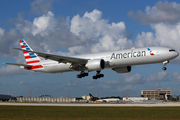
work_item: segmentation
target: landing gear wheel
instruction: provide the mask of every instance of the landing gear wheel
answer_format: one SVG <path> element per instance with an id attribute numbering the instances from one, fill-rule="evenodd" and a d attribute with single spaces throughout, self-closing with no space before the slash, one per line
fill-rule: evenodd
<path id="1" fill-rule="evenodd" d="M 75 77 L 80 78 L 79 74 Z"/>
<path id="2" fill-rule="evenodd" d="M 100 77 L 104 77 L 104 74 L 100 74 Z"/>
<path id="3" fill-rule="evenodd" d="M 93 75 L 93 79 L 97 79 L 105 76 L 103 75 L 105 74 L 100 74 L 100 71 L 97 71 L 97 73 L 94 77 Z"/>
<path id="4" fill-rule="evenodd" d="M 80 78 L 90 75 L 88 73 L 82 72 L 75 77 Z"/>
<path id="5" fill-rule="evenodd" d="M 84 77 L 80 74 L 79 74 L 75 77 L 80 78 Z"/>
<path id="6" fill-rule="evenodd" d="M 88 76 L 90 74 L 86 73 L 85 72 L 85 76 Z"/>
<path id="7" fill-rule="evenodd" d="M 168 68 L 164 67 L 161 69 L 165 70 Z"/>
<path id="8" fill-rule="evenodd" d="M 93 76 L 93 79 L 97 79 L 97 76 Z"/>

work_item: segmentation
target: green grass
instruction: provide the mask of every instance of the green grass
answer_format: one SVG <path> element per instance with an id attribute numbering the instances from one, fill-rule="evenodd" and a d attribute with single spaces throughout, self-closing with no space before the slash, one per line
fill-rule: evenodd
<path id="1" fill-rule="evenodd" d="M 55 107 L 47 106 L 0 106 L 0 120 L 28 120 L 30 119 L 37 120 L 41 119 L 46 120 L 54 120 L 58 119 L 65 120 L 104 120 L 108 119 L 113 120 L 115 119 L 120 120 L 160 120 L 175 120 L 180 119 L 180 107 L 63 107 L 59 106 Z"/>

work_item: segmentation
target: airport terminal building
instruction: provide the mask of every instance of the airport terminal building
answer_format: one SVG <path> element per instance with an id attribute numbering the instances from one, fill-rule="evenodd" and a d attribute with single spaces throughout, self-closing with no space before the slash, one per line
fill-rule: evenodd
<path id="1" fill-rule="evenodd" d="M 171 95 L 171 90 L 164 90 L 159 89 L 155 90 L 143 90 L 141 91 L 141 95 L 143 95 L 143 96 L 148 98 L 150 100 L 165 100 L 163 99 L 169 100 Z"/>
<path id="2" fill-rule="evenodd" d="M 72 98 L 66 97 L 67 98 L 61 97 L 54 98 L 52 97 L 17 97 L 17 101 L 22 102 L 75 102 L 76 100 L 76 98 Z"/>

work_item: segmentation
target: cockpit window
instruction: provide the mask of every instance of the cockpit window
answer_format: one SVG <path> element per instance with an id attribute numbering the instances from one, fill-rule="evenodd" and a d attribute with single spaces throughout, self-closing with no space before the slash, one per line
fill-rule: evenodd
<path id="1" fill-rule="evenodd" d="M 176 51 L 174 49 L 170 49 L 169 52 Z"/>

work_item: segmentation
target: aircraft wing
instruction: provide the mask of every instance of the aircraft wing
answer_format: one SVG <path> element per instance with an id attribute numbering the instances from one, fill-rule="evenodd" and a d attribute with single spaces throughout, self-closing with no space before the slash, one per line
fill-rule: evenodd
<path id="1" fill-rule="evenodd" d="M 77 58 L 73 57 L 62 56 L 50 54 L 38 52 L 25 50 L 18 48 L 14 48 L 12 49 L 22 50 L 20 51 L 25 51 L 33 53 L 36 53 L 37 55 L 46 59 L 50 59 L 56 61 L 60 63 L 72 63 L 75 64 L 73 63 L 78 64 L 86 64 L 88 60 L 88 59 Z"/>
<path id="2" fill-rule="evenodd" d="M 27 67 L 31 67 L 32 65 L 21 64 L 11 63 L 2 63 L 5 64 L 11 65 L 22 66 Z"/>

